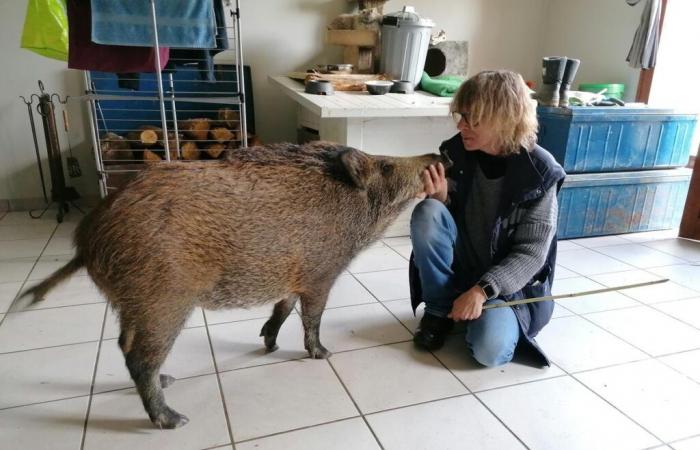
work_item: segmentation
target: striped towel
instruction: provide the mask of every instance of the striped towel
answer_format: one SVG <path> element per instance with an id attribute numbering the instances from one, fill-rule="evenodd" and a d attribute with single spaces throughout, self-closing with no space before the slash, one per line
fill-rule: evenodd
<path id="1" fill-rule="evenodd" d="M 154 0 L 155 4 L 159 47 L 196 48 L 216 48 L 216 26 L 212 0 Z M 132 46 L 152 46 L 156 43 L 153 30 L 151 2 L 147 0 L 90 0 L 92 9 L 92 41 L 98 44 Z"/>

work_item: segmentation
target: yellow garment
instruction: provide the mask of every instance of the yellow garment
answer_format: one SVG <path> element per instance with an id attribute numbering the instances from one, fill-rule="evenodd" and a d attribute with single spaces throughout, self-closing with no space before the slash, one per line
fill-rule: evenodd
<path id="1" fill-rule="evenodd" d="M 46 57 L 63 61 L 68 61 L 68 23 L 65 0 L 29 0 L 20 46 L 24 48 Z"/>

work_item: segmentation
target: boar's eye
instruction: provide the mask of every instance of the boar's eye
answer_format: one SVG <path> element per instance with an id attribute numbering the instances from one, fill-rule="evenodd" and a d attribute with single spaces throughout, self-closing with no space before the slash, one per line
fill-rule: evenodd
<path id="1" fill-rule="evenodd" d="M 392 173 L 394 168 L 394 165 L 390 163 L 386 162 L 382 162 L 381 165 L 381 169 L 382 175 L 386 176 Z"/>

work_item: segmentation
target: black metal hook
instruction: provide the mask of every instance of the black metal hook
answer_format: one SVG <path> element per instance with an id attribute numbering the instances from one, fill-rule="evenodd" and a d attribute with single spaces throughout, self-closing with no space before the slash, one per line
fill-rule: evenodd
<path id="1" fill-rule="evenodd" d="M 52 95 L 51 93 L 50 99 L 53 100 L 54 96 L 56 97 L 59 103 L 64 105 L 67 104 L 68 100 L 69 100 L 70 96 L 66 95 L 64 100 L 61 100 L 61 98 L 59 94 L 57 93 L 53 93 Z"/>

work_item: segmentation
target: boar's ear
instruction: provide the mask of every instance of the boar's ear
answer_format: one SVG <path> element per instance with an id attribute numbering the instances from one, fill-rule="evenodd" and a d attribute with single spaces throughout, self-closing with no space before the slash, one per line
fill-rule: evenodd
<path id="1" fill-rule="evenodd" d="M 355 149 L 349 149 L 341 151 L 340 155 L 340 160 L 347 174 L 354 185 L 359 188 L 364 190 L 367 186 L 367 180 L 369 176 L 370 168 L 370 160 L 365 154 Z"/>

